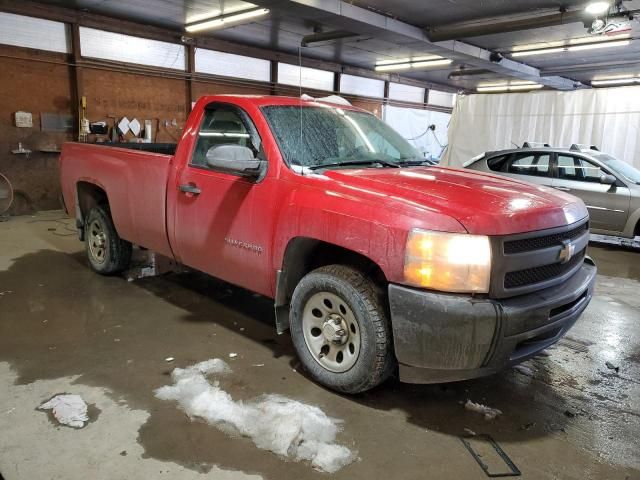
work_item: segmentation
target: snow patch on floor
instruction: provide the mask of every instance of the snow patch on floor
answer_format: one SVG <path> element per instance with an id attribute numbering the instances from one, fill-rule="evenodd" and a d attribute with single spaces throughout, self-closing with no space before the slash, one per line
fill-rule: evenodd
<path id="1" fill-rule="evenodd" d="M 472 402 L 471 400 L 467 400 L 464 407 L 468 410 L 476 412 L 484 415 L 485 420 L 493 420 L 498 416 L 502 414 L 502 411 L 486 406 L 482 404 Z"/>
<path id="2" fill-rule="evenodd" d="M 260 480 L 262 476 L 255 474 L 249 475 L 240 471 L 222 469 L 213 464 L 208 474 L 170 461 L 156 459 L 148 456 L 139 441 L 139 429 L 148 421 L 150 414 L 144 410 L 132 408 L 109 389 L 81 384 L 79 375 L 35 381 L 27 384 L 17 384 L 18 374 L 5 362 L 0 362 L 0 471 L 7 480 L 61 479 L 68 480 L 157 479 L 163 478 L 185 480 Z M 45 415 L 35 413 L 34 409 L 47 398 L 51 398 L 57 392 L 72 392 L 79 395 L 90 405 L 94 405 L 99 413 L 93 422 L 89 422 L 83 429 L 61 428 L 52 428 L 50 421 Z"/>
<path id="3" fill-rule="evenodd" d="M 312 466 L 318 470 L 331 473 L 335 472 L 352 462 L 356 455 L 348 448 L 335 443 L 336 437 L 340 429 L 340 421 L 329 417 L 320 409 L 279 395 L 264 395 L 246 402 L 233 400 L 231 396 L 221 388 L 218 381 L 209 381 L 207 375 L 225 375 L 231 372 L 229 367 L 222 359 L 212 359 L 183 369 L 177 368 L 172 371 L 173 385 L 164 386 L 154 392 L 159 399 L 176 401 L 183 410 L 192 418 L 200 418 L 223 431 L 230 434 L 240 434 L 251 439 L 258 448 L 271 451 L 283 457 L 297 461 L 310 461 Z"/>
<path id="4" fill-rule="evenodd" d="M 81 396 L 73 394 L 61 394 L 55 396 L 50 400 L 39 406 L 38 409 L 43 410 L 52 410 L 53 415 L 59 423 L 75 428 L 82 428 L 89 419 L 87 412 L 87 405 L 84 401 Z"/>

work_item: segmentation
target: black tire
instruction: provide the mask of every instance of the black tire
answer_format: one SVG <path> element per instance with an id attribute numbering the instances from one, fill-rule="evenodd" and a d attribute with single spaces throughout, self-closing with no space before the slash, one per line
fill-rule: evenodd
<path id="1" fill-rule="evenodd" d="M 382 383 L 393 373 L 396 363 L 393 351 L 393 343 L 387 303 L 384 294 L 367 276 L 355 269 L 344 265 L 330 265 L 315 270 L 305 276 L 296 287 L 293 294 L 290 311 L 290 327 L 293 344 L 302 363 L 309 375 L 317 382 L 333 390 L 344 393 L 353 394 L 364 392 Z M 347 371 L 335 372 L 322 365 L 323 355 L 317 356 L 308 345 L 303 328 L 309 328 L 309 323 L 303 321 L 304 313 L 308 303 L 325 292 L 339 298 L 350 311 L 348 315 L 358 321 L 358 353 L 354 363 Z M 329 343 L 321 348 L 333 348 L 330 341 L 325 340 L 323 328 L 322 334 L 315 334 L 321 343 Z"/>
<path id="2" fill-rule="evenodd" d="M 120 238 L 116 230 L 111 217 L 110 212 L 107 206 L 97 206 L 91 209 L 85 220 L 85 246 L 87 255 L 91 268 L 96 272 L 103 275 L 110 275 L 118 273 L 126 269 L 130 264 L 132 252 L 132 247 L 131 243 Z M 98 236 L 101 242 L 95 241 Z"/>

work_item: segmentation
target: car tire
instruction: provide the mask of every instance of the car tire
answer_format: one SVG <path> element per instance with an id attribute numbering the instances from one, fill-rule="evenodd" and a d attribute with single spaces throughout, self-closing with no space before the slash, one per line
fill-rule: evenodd
<path id="1" fill-rule="evenodd" d="M 129 242 L 120 238 L 113 223 L 108 207 L 104 206 L 97 206 L 92 208 L 86 218 L 84 235 L 86 252 L 91 268 L 96 272 L 103 275 L 110 275 L 118 273 L 126 269 L 130 264 L 132 252 L 132 244 Z"/>
<path id="2" fill-rule="evenodd" d="M 373 281 L 356 269 L 342 265 L 330 265 L 315 270 L 305 276 L 295 288 L 292 298 L 290 312 L 290 326 L 293 344 L 305 369 L 314 380 L 330 389 L 349 394 L 361 393 L 382 383 L 393 373 L 396 363 L 393 348 L 392 335 L 387 304 L 384 293 Z"/>

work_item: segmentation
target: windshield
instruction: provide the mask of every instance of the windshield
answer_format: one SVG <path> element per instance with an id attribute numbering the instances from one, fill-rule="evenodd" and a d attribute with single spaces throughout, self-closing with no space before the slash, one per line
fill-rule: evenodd
<path id="1" fill-rule="evenodd" d="M 636 184 L 640 184 L 640 170 L 623 161 L 606 154 L 592 154 L 593 157 L 600 161 L 606 166 L 615 172 L 621 175 L 630 181 Z"/>
<path id="2" fill-rule="evenodd" d="M 405 162 L 417 161 L 426 162 L 419 152 L 389 126 L 370 114 L 326 106 L 265 106 L 262 110 L 278 143 L 285 161 L 289 164 L 313 168 L 328 166 L 337 166 L 352 163 L 359 167 L 371 165 L 380 167 L 387 166 L 398 166 Z"/>

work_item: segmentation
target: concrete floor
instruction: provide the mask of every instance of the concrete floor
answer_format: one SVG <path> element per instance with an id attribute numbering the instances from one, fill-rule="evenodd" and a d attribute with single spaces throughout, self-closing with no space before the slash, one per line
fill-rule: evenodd
<path id="1" fill-rule="evenodd" d="M 270 301 L 197 274 L 170 275 L 127 282 L 123 277 L 105 278 L 90 272 L 68 220 L 59 212 L 47 212 L 31 217 L 12 218 L 0 226 L 0 474 L 7 480 L 61 479 L 202 478 L 230 479 L 261 478 L 273 480 L 327 478 L 304 463 L 287 462 L 241 438 L 232 438 L 203 423 L 189 420 L 174 404 L 154 398 L 153 389 L 169 383 L 169 370 L 214 357 L 226 358 L 234 371 L 224 386 L 236 398 L 250 398 L 263 393 L 277 393 L 321 407 L 328 415 L 345 420 L 338 442 L 358 451 L 359 460 L 332 476 L 345 479 L 480 479 L 487 478 L 460 441 L 466 429 L 492 435 L 528 479 L 639 479 L 640 469 L 640 252 L 611 247 L 589 247 L 600 268 L 596 297 L 570 334 L 545 355 L 528 362 L 532 375 L 510 370 L 489 378 L 446 385 L 414 386 L 392 382 L 358 397 L 341 396 L 316 386 L 301 373 L 289 337 L 275 335 Z M 90 405 L 91 422 L 80 431 L 58 426 L 36 407 L 56 393 L 80 393 Z M 503 410 L 503 415 L 491 422 L 463 408 L 467 398 Z M 619 374 L 605 366 L 606 361 L 620 367 Z M 229 352 L 238 352 L 237 358 L 228 359 Z M 173 363 L 164 362 L 167 356 L 176 357 Z"/>

